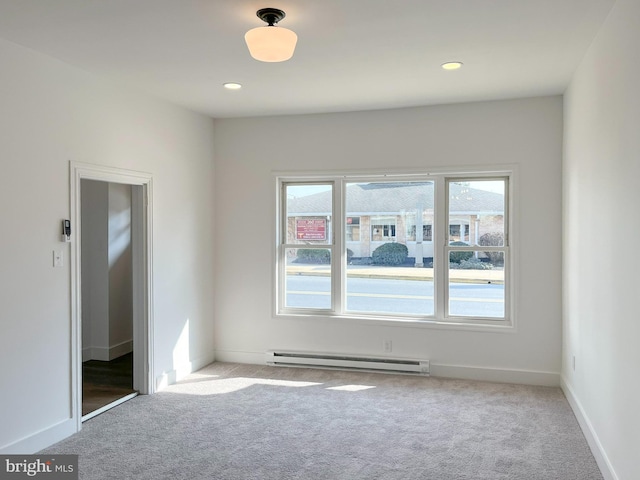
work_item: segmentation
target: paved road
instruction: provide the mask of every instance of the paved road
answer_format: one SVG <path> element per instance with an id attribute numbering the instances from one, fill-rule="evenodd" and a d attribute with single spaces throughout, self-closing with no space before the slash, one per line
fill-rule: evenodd
<path id="1" fill-rule="evenodd" d="M 396 313 L 420 315 L 433 315 L 434 311 L 433 292 L 433 283 L 429 281 L 401 280 L 361 278 L 350 278 L 347 282 L 347 310 L 355 312 L 369 312 Z M 450 315 L 497 317 L 504 317 L 504 285 L 453 283 L 450 286 Z M 330 308 L 330 277 L 295 275 L 288 275 L 287 280 L 287 306 L 307 308 Z"/>

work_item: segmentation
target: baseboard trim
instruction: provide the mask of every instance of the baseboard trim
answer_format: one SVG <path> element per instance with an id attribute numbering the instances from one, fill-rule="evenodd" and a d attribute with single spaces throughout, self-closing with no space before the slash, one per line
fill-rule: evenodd
<path id="1" fill-rule="evenodd" d="M 85 347 L 82 351 L 82 361 L 84 362 L 89 360 L 110 361 L 123 355 L 133 352 L 133 340 L 128 340 L 109 347 Z"/>
<path id="2" fill-rule="evenodd" d="M 619 479 L 605 451 L 593 426 L 571 386 L 567 381 L 563 374 L 561 377 L 561 388 L 568 402 L 571 407 L 597 463 L 605 480 L 619 480 Z"/>
<path id="3" fill-rule="evenodd" d="M 215 350 L 215 358 L 216 362 L 220 362 L 239 363 L 246 364 L 265 365 L 265 352 L 258 353 L 258 352 L 235 351 L 223 350 Z"/>
<path id="4" fill-rule="evenodd" d="M 127 340 L 129 341 L 122 342 L 116 345 L 111 346 L 109 349 L 109 361 L 119 357 L 129 353 L 133 352 L 133 340 Z"/>
<path id="5" fill-rule="evenodd" d="M 214 362 L 214 354 L 212 353 L 176 366 L 174 369 L 162 372 L 159 376 L 156 377 L 156 387 L 154 391 L 157 392 L 179 381 L 186 376 Z"/>
<path id="6" fill-rule="evenodd" d="M 72 419 L 66 419 L 49 427 L 29 435 L 17 441 L 0 448 L 0 454 L 6 455 L 13 454 L 33 454 L 50 446 L 76 433 L 77 423 Z"/>
<path id="7" fill-rule="evenodd" d="M 440 364 L 432 361 L 430 364 L 431 370 L 431 376 L 471 380 L 506 383 L 556 387 L 560 386 L 560 373 L 515 369 L 505 369 L 489 367 L 483 367 L 443 364 Z"/>
<path id="8" fill-rule="evenodd" d="M 480 367 L 441 364 L 430 361 L 430 376 L 435 377 L 441 377 L 495 382 L 558 387 L 560 383 L 560 373 L 548 372 Z M 240 351 L 216 350 L 215 355 L 216 361 L 221 362 L 252 364 L 260 365 L 265 363 L 265 353 Z"/>

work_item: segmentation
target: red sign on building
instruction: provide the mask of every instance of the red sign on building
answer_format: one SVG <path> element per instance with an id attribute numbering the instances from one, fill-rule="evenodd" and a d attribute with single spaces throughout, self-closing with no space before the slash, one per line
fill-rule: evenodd
<path id="1" fill-rule="evenodd" d="M 296 238 L 299 240 L 326 240 L 326 219 L 298 219 L 296 222 Z"/>

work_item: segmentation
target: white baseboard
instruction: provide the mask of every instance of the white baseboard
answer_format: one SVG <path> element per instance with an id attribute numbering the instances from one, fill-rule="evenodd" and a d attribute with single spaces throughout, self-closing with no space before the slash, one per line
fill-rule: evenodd
<path id="1" fill-rule="evenodd" d="M 430 364 L 431 376 L 471 380 L 506 383 L 555 387 L 560 386 L 560 373 L 514 369 L 503 369 L 499 368 L 453 365 L 435 363 L 433 360 Z"/>
<path id="2" fill-rule="evenodd" d="M 109 347 L 85 347 L 82 351 L 82 361 L 84 362 L 89 360 L 110 361 L 121 356 L 133 352 L 133 340 L 128 340 Z"/>
<path id="3" fill-rule="evenodd" d="M 239 363 L 246 364 L 265 365 L 265 352 L 259 353 L 255 352 L 233 351 L 221 350 L 215 350 L 215 361 L 220 362 Z"/>
<path id="4" fill-rule="evenodd" d="M 508 383 L 524 384 L 529 385 L 552 386 L 556 387 L 560 385 L 560 373 L 547 372 L 467 366 L 440 364 L 430 361 L 430 374 L 434 377 L 440 377 Z M 265 353 L 237 351 L 216 350 L 215 356 L 216 361 L 223 362 L 254 364 L 259 365 L 265 363 Z"/>
<path id="5" fill-rule="evenodd" d="M 561 378 L 561 387 L 573 411 L 598 465 L 605 480 L 619 480 L 619 479 L 605 451 L 593 426 L 571 386 L 563 375 Z"/>
<path id="6" fill-rule="evenodd" d="M 173 370 L 165 371 L 156 378 L 155 392 L 160 391 L 169 385 L 176 383 L 186 376 L 208 365 L 214 361 L 214 354 L 212 353 L 176 366 L 175 365 Z"/>
<path id="7" fill-rule="evenodd" d="M 0 447 L 0 454 L 4 455 L 17 454 L 32 454 L 44 449 L 64 439 L 73 434 L 77 433 L 77 424 L 75 420 L 71 419 L 67 419 L 56 424 L 27 436 L 12 443 Z M 184 376 L 202 368 L 214 361 L 214 354 L 212 353 L 193 360 L 177 368 L 158 377 L 158 383 L 162 383 L 165 385 L 178 381 Z M 120 347 L 121 344 L 114 347 L 116 348 Z M 84 359 L 84 349 L 83 351 L 83 361 Z M 163 383 L 168 381 L 169 379 L 170 383 Z"/>
<path id="8" fill-rule="evenodd" d="M 126 341 L 116 345 L 111 346 L 109 349 L 109 360 L 112 360 L 126 354 L 133 352 L 133 339 Z"/>
<path id="9" fill-rule="evenodd" d="M 27 436 L 8 445 L 0 447 L 0 454 L 4 455 L 17 454 L 33 454 L 50 446 L 68 437 L 76 432 L 77 425 L 74 419 L 67 419 L 56 424 Z"/>

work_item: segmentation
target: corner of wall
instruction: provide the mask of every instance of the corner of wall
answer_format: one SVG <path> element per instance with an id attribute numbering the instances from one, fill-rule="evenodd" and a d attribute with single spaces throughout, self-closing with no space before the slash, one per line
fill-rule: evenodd
<path id="1" fill-rule="evenodd" d="M 605 451 L 593 426 L 581 404 L 574 392 L 571 386 L 564 375 L 561 375 L 561 388 L 571 407 L 592 452 L 605 480 L 619 480 L 619 479 Z"/>
<path id="2" fill-rule="evenodd" d="M 213 351 L 209 354 L 179 365 L 175 365 L 172 370 L 162 372 L 161 374 L 156 377 L 154 392 L 160 391 L 171 385 L 177 383 L 188 375 L 197 371 L 213 362 L 215 357 Z"/>

